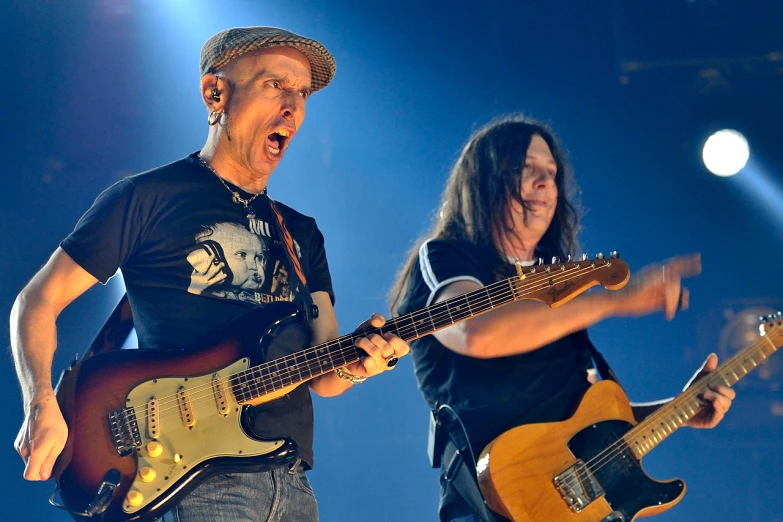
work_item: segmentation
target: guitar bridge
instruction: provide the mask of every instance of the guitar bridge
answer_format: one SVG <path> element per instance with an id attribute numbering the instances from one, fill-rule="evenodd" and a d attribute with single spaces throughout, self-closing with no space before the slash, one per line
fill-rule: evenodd
<path id="1" fill-rule="evenodd" d="M 124 457 L 133 453 L 134 449 L 138 448 L 142 446 L 142 442 L 134 407 L 130 407 L 125 409 L 109 413 L 109 421 L 110 427 L 114 441 L 115 448 L 120 456 Z"/>
<path id="2" fill-rule="evenodd" d="M 553 478 L 553 482 L 556 488 L 571 510 L 578 513 L 600 496 L 604 495 L 604 491 L 600 484 L 586 465 L 579 459 L 575 464 Z"/>

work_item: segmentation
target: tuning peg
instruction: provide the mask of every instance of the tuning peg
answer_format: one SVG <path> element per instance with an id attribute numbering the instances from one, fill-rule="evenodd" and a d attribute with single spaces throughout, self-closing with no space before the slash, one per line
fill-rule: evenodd
<path id="1" fill-rule="evenodd" d="M 619 255 L 617 251 L 611 251 L 610 254 L 610 258 L 615 259 L 619 258 Z"/>
<path id="2" fill-rule="evenodd" d="M 603 253 L 599 253 L 596 255 L 596 259 L 601 260 L 603 260 L 605 257 Z"/>
<path id="3" fill-rule="evenodd" d="M 551 263 L 553 264 L 557 264 L 560 263 L 560 258 L 557 256 L 553 256 L 552 259 Z"/>
<path id="4" fill-rule="evenodd" d="M 537 264 L 539 265 L 543 265 L 544 263 L 544 259 L 540 257 L 539 256 Z"/>
<path id="5" fill-rule="evenodd" d="M 588 254 L 584 253 L 581 256 L 581 261 L 585 261 L 588 260 Z"/>
<path id="6" fill-rule="evenodd" d="M 567 255 L 566 262 L 569 263 L 572 261 L 572 257 L 569 253 L 569 255 Z"/>

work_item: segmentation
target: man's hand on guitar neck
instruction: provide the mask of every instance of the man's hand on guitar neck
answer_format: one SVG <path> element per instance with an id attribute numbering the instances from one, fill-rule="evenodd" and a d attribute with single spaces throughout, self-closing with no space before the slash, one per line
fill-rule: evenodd
<path id="1" fill-rule="evenodd" d="M 354 375 L 361 377 L 369 377 L 377 375 L 394 367 L 388 365 L 387 361 L 393 357 L 398 359 L 408 354 L 410 349 L 408 344 L 396 335 L 387 332 L 382 335 L 374 333 L 356 340 L 354 344 L 366 352 L 367 356 L 354 363 L 345 366 L 345 370 Z M 386 323 L 385 317 L 375 312 L 368 320 L 359 325 L 356 331 L 371 327 L 380 328 Z"/>
<path id="2" fill-rule="evenodd" d="M 693 428 L 713 428 L 718 425 L 725 415 L 737 393 L 731 388 L 720 385 L 712 385 L 703 393 L 702 398 L 706 406 L 685 424 Z M 645 419 L 673 399 L 664 400 L 647 403 L 632 403 L 634 417 L 639 421 Z M 700 379 L 716 369 L 718 365 L 717 355 L 712 353 L 686 384 L 683 391 L 689 388 Z"/>
<path id="3" fill-rule="evenodd" d="M 731 405 L 737 393 L 731 388 L 720 385 L 712 385 L 702 396 L 704 400 L 708 405 L 695 416 L 687 422 L 687 425 L 694 428 L 713 428 L 721 421 Z M 686 384 L 685 389 L 689 388 L 692 384 L 716 369 L 718 365 L 718 356 L 714 353 L 709 355 L 699 370 L 695 373 L 693 378 Z"/>
<path id="4" fill-rule="evenodd" d="M 26 409 L 25 419 L 14 443 L 15 448 L 25 463 L 24 478 L 31 481 L 46 480 L 50 478 L 55 461 L 63 449 L 67 439 L 68 429 L 53 391 L 50 390 L 34 397 L 30 404 Z"/>

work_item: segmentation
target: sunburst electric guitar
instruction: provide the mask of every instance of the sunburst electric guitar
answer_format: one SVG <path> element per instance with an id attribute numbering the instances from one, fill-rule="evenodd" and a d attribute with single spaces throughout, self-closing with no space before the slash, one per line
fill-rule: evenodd
<path id="1" fill-rule="evenodd" d="M 564 422 L 523 425 L 505 432 L 487 446 L 479 459 L 477 469 L 480 488 L 489 508 L 515 522 L 578 522 L 629 521 L 658 514 L 678 503 L 685 493 L 685 483 L 680 480 L 658 482 L 647 476 L 641 466 L 641 458 L 698 413 L 706 405 L 701 396 L 712 383 L 731 386 L 764 361 L 783 344 L 783 318 L 779 312 L 766 318 L 760 338 L 743 349 L 671 401 L 640 422 L 635 422 L 628 399 L 620 386 L 611 381 L 602 381 L 589 388 L 574 415 Z"/>
<path id="2" fill-rule="evenodd" d="M 264 440 L 254 434 L 246 415 L 248 407 L 278 399 L 303 383 L 367 355 L 353 345 L 356 338 L 375 332 L 392 332 L 408 342 L 519 299 L 535 299 L 556 307 L 596 284 L 612 289 L 621 288 L 629 278 L 628 266 L 614 255 L 607 258 L 599 255 L 596 259 L 519 268 L 515 276 L 388 321 L 383 328 L 362 330 L 309 348 L 309 329 L 301 312 L 288 302 L 272 308 L 276 316 L 270 318 L 263 308 L 250 311 L 231 327 L 229 334 L 199 349 L 185 351 L 117 350 L 95 354 L 66 369 L 57 388 L 57 398 L 69 428 L 66 446 L 55 464 L 54 475 L 58 486 L 50 499 L 54 505 L 65 509 L 77 520 L 101 520 L 105 522 L 143 521 L 159 517 L 209 475 L 232 470 L 266 470 L 294 460 L 297 449 L 292 439 Z M 280 344 L 298 348 L 293 354 L 269 360 L 264 357 Z"/>

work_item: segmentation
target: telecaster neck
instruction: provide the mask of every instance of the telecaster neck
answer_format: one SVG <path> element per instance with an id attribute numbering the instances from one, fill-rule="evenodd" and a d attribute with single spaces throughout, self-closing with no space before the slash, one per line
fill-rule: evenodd
<path id="1" fill-rule="evenodd" d="M 695 416 L 706 406 L 702 397 L 705 391 L 712 385 L 732 386 L 763 362 L 783 345 L 783 321 L 779 312 L 776 316 L 771 316 L 766 324 L 762 326 L 762 336 L 737 353 L 713 371 L 696 382 L 669 403 L 659 409 L 637 425 L 624 436 L 624 440 L 639 458 L 643 457 L 675 431 Z"/>

